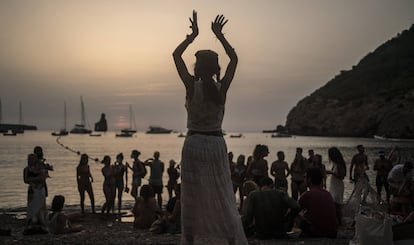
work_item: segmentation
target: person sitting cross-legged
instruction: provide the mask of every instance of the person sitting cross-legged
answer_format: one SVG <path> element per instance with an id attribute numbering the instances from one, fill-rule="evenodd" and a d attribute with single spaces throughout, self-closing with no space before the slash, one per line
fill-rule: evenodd
<path id="1" fill-rule="evenodd" d="M 323 237 L 336 238 L 337 234 L 337 228 L 338 224 L 337 221 L 335 204 L 331 194 L 322 187 L 323 181 L 323 174 L 319 168 L 309 168 L 307 172 L 306 178 L 309 185 L 309 190 L 302 194 L 299 199 L 299 203 L 303 211 L 304 211 L 303 218 L 300 222 L 300 227 L 302 231 L 302 236 L 307 237 Z"/>
<path id="2" fill-rule="evenodd" d="M 260 189 L 256 191 L 251 192 L 248 197 L 246 214 L 242 218 L 244 228 L 247 230 L 253 229 L 256 238 L 261 239 L 265 239 L 282 238 L 286 237 L 286 232 L 290 231 L 293 225 L 293 220 L 300 210 L 298 203 L 296 201 L 289 197 L 287 193 L 279 190 L 275 190 L 273 180 L 268 177 L 264 177 L 259 184 Z"/>

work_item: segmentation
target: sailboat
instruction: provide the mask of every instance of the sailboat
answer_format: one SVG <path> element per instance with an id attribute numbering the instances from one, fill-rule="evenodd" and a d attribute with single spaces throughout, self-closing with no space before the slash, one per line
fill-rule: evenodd
<path id="1" fill-rule="evenodd" d="M 132 107 L 133 106 L 129 105 L 129 127 L 121 130 L 121 132 L 136 133 L 137 131 L 136 129 L 136 125 L 135 118 L 132 111 Z M 132 127 L 133 124 L 133 129 Z"/>
<path id="2" fill-rule="evenodd" d="M 9 135 L 13 136 L 17 134 L 21 134 L 24 133 L 24 130 L 37 130 L 37 127 L 33 125 L 27 125 L 23 124 L 23 119 L 22 104 L 20 100 L 19 105 L 19 123 L 17 124 L 3 123 L 2 113 L 2 109 L 1 98 L 0 101 L 0 132 L 4 134 L 5 135 Z"/>
<path id="3" fill-rule="evenodd" d="M 1 98 L 0 99 L 0 133 L 7 133 L 8 131 L 8 129 L 3 127 L 2 123 L 3 123 L 2 111 L 2 107 Z"/>
<path id="4" fill-rule="evenodd" d="M 67 130 L 67 117 L 66 102 L 64 102 L 64 127 L 59 130 L 61 131 L 56 132 L 52 132 L 51 135 L 56 136 L 64 136 L 68 135 L 69 132 Z"/>
<path id="5" fill-rule="evenodd" d="M 8 129 L 4 132 L 3 133 L 4 136 L 16 136 L 18 134 L 23 134 L 24 132 L 23 123 L 22 108 L 22 104 L 20 100 L 19 105 L 19 123 L 14 127 L 10 128 L 10 130 Z M 3 129 L 2 131 L 4 131 Z"/>
<path id="6" fill-rule="evenodd" d="M 84 104 L 83 99 L 81 95 L 81 123 L 79 124 L 75 124 L 75 127 L 69 132 L 72 134 L 89 134 L 93 131 L 91 130 L 86 128 L 85 123 L 86 125 L 85 112 Z"/>
<path id="7" fill-rule="evenodd" d="M 116 137 L 132 137 L 134 133 L 136 133 L 137 132 L 136 127 L 135 118 L 132 111 L 132 107 L 133 106 L 129 105 L 129 127 L 121 130 L 121 133 L 117 134 L 116 133 Z"/>

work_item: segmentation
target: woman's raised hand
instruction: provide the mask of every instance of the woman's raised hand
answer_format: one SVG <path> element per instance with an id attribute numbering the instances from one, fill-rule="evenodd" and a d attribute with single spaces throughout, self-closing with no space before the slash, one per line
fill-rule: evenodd
<path id="1" fill-rule="evenodd" d="M 192 31 L 192 33 L 186 36 L 189 38 L 191 38 L 193 39 L 198 36 L 199 33 L 197 21 L 197 13 L 194 9 L 193 11 L 193 15 L 192 19 L 191 16 L 189 19 L 191 24 L 190 27 Z"/>
<path id="2" fill-rule="evenodd" d="M 222 30 L 224 26 L 228 21 L 228 18 L 227 21 L 223 15 L 217 15 L 215 19 L 212 23 L 211 27 L 213 32 L 217 37 L 223 35 Z"/>

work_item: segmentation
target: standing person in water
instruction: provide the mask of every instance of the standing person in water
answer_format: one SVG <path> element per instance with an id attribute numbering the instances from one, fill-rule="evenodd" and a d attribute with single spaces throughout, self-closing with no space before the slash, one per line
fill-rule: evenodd
<path id="1" fill-rule="evenodd" d="M 337 147 L 332 147 L 328 149 L 328 153 L 329 159 L 332 164 L 332 169 L 326 173 L 331 175 L 329 192 L 330 192 L 333 198 L 336 208 L 336 215 L 338 220 L 338 224 L 342 226 L 342 209 L 343 205 L 344 187 L 344 179 L 346 175 L 346 164 L 342 154 Z"/>
<path id="2" fill-rule="evenodd" d="M 84 214 L 84 210 L 85 190 L 88 194 L 91 202 L 92 212 L 95 213 L 95 207 L 94 196 L 92 186 L 93 178 L 91 174 L 89 165 L 88 164 L 88 155 L 86 154 L 82 154 L 81 157 L 79 164 L 77 167 L 77 180 L 78 190 L 80 194 L 80 200 L 81 210 Z"/>
<path id="3" fill-rule="evenodd" d="M 103 186 L 103 190 L 105 198 L 105 202 L 102 207 L 102 213 L 107 212 L 105 213 L 109 213 L 112 209 L 113 210 L 115 198 L 115 178 L 114 169 L 112 165 L 111 167 L 111 160 L 110 156 L 106 155 L 105 155 L 102 161 L 100 162 L 104 164 L 104 166 L 101 170 L 102 173 L 104 178 Z"/>
<path id="4" fill-rule="evenodd" d="M 287 192 L 288 188 L 288 185 L 287 178 L 290 174 L 290 170 L 288 164 L 285 160 L 285 155 L 283 151 L 278 151 L 277 154 L 277 160 L 272 163 L 270 171 L 272 176 L 274 177 L 275 189 L 282 190 L 286 192 Z"/>
<path id="5" fill-rule="evenodd" d="M 115 190 L 117 194 L 118 202 L 118 213 L 122 212 L 121 211 L 122 203 L 122 198 L 124 187 L 124 177 L 126 170 L 126 165 L 123 164 L 123 161 L 124 157 L 122 153 L 120 153 L 116 156 L 116 160 L 114 164 L 115 180 Z"/>
<path id="6" fill-rule="evenodd" d="M 269 154 L 269 150 L 267 145 L 258 144 L 257 146 L 256 144 L 253 154 L 253 161 L 248 165 L 247 172 L 247 177 L 251 179 L 256 182 L 257 185 L 259 185 L 262 178 L 268 177 L 268 163 L 266 159 L 263 159 Z"/>
<path id="7" fill-rule="evenodd" d="M 175 50 L 173 56 L 178 73 L 186 89 L 187 126 L 188 132 L 182 150 L 182 184 L 181 188 L 182 214 L 182 244 L 192 244 L 200 238 L 207 244 L 211 244 L 219 240 L 226 241 L 230 244 L 247 244 L 247 242 L 236 206 L 230 174 L 226 143 L 223 137 L 222 124 L 227 91 L 233 79 L 238 61 L 237 55 L 222 33 L 223 26 L 228 22 L 223 15 L 218 15 L 212 23 L 211 27 L 213 32 L 224 48 L 230 59 L 224 77 L 220 78 L 220 69 L 217 52 L 209 50 L 201 50 L 196 52 L 196 61 L 194 69 L 194 75 L 190 74 L 182 57 L 183 53 L 198 35 L 197 13 L 193 10 L 193 19 L 190 18 L 192 33 L 188 35 L 185 40 L 181 42 Z"/>
<path id="8" fill-rule="evenodd" d="M 162 210 L 162 203 L 163 181 L 163 175 L 165 168 L 164 164 L 165 163 L 160 160 L 160 152 L 156 151 L 155 151 L 153 157 L 154 155 L 154 158 L 150 158 L 145 161 L 144 164 L 149 166 L 150 167 L 150 171 L 149 184 L 153 189 L 153 190 L 157 197 L 157 202 L 160 210 Z"/>
<path id="9" fill-rule="evenodd" d="M 176 166 L 176 162 L 175 161 L 171 159 L 169 162 L 169 167 L 167 170 L 168 175 L 169 177 L 167 185 L 168 194 L 169 198 L 168 200 L 171 200 L 173 196 L 173 190 L 175 190 L 175 188 L 178 182 L 179 176 L 180 178 L 179 165 Z"/>
<path id="10" fill-rule="evenodd" d="M 291 171 L 291 195 L 294 200 L 298 200 L 298 198 L 301 194 L 305 192 L 307 188 L 306 183 L 306 172 L 309 166 L 308 162 L 306 158 L 302 156 L 302 152 L 303 152 L 302 148 L 297 148 L 295 158 L 291 165 L 290 169 Z"/>
<path id="11" fill-rule="evenodd" d="M 132 168 L 127 162 L 126 166 L 132 170 L 133 174 L 133 180 L 131 192 L 131 196 L 133 196 L 135 200 L 136 199 L 138 195 L 138 188 L 141 186 L 142 182 L 142 178 L 145 177 L 145 176 L 147 172 L 145 168 L 144 163 L 140 161 L 139 157 L 141 153 L 137 150 L 132 150 L 131 154 L 131 158 L 134 160 Z"/>

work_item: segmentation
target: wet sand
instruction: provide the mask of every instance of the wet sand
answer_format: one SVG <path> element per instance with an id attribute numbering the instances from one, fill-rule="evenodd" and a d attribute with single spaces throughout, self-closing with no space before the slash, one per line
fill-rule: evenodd
<path id="1" fill-rule="evenodd" d="M 128 217 L 128 210 L 125 210 L 122 221 L 118 221 L 115 215 L 93 214 L 87 213 L 81 216 L 72 222 L 73 225 L 82 225 L 84 230 L 77 233 L 58 235 L 53 235 L 49 234 L 43 235 L 35 235 L 25 236 L 23 233 L 25 222 L 25 212 L 21 209 L 15 210 L 0 210 L 0 229 L 11 229 L 11 236 L 0 236 L 0 244 L 94 244 L 143 244 L 147 245 L 158 244 L 180 244 L 181 234 L 167 234 L 153 235 L 147 230 L 138 230 L 133 228 L 133 217 Z M 353 235 L 353 231 L 340 231 L 337 239 L 307 238 L 300 238 L 284 240 L 270 240 L 262 241 L 254 239 L 249 239 L 249 245 L 294 244 L 348 244 Z"/>

